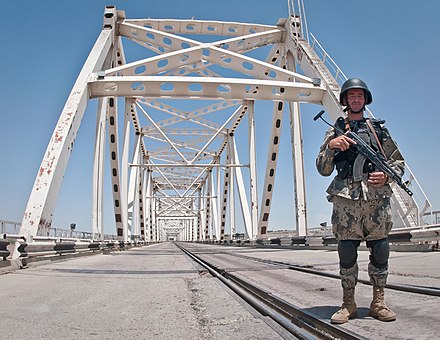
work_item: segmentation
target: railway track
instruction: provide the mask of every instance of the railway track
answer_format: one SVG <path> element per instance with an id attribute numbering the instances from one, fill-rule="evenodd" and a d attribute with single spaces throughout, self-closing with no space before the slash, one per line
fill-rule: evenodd
<path id="1" fill-rule="evenodd" d="M 309 274 L 338 279 L 339 281 L 340 276 L 336 274 L 324 272 L 317 270 L 313 269 L 308 266 L 302 266 L 284 262 L 262 259 L 254 257 L 239 254 L 223 252 L 223 254 L 227 255 L 241 258 L 253 261 L 272 265 Z M 440 297 L 440 288 L 422 287 L 413 285 L 395 284 L 389 284 L 385 285 L 387 289 L 393 289 L 391 290 L 401 291 L 429 296 L 436 296 Z M 371 285 L 370 280 L 358 279 L 358 282 L 367 285 Z"/>
<path id="2" fill-rule="evenodd" d="M 205 268 L 210 274 L 216 277 L 231 289 L 239 296 L 263 315 L 272 319 L 292 335 L 299 339 L 367 339 L 364 337 L 355 333 L 321 320 L 310 313 L 306 312 L 287 301 L 261 288 L 249 281 L 239 277 L 231 272 L 221 268 L 203 259 L 187 248 L 177 243 L 175 244 L 194 261 Z"/>

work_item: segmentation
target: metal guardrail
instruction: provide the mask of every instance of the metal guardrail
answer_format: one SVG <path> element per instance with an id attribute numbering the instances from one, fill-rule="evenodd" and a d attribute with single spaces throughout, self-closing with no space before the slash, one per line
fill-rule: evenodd
<path id="1" fill-rule="evenodd" d="M 45 237 L 37 236 L 26 240 L 23 236 L 7 234 L 2 234 L 0 240 L 0 260 L 7 261 L 11 260 L 12 254 L 16 246 L 19 254 L 20 267 L 25 266 L 27 262 L 31 261 L 37 258 L 52 258 L 57 256 L 99 252 L 108 253 L 112 251 L 118 251 L 126 250 L 133 247 L 139 247 L 153 243 L 139 240 L 126 242 L 114 240 L 108 240 L 100 241 L 88 239 L 65 238 Z"/>
<path id="2" fill-rule="evenodd" d="M 78 239 L 87 239 L 89 240 L 94 238 L 93 233 L 89 232 L 82 231 L 69 229 L 59 228 L 49 228 L 44 235 L 38 235 L 45 237 L 56 237 Z M 21 222 L 5 220 L 0 220 L 0 234 L 5 234 L 18 235 L 21 226 Z M 117 240 L 117 235 L 105 234 L 104 237 L 105 240 Z"/>
<path id="3" fill-rule="evenodd" d="M 202 243 L 243 245 L 256 246 L 282 246 L 310 248 L 313 246 L 321 247 L 330 246 L 334 246 L 338 243 L 334 236 L 330 235 L 323 235 L 325 236 L 297 237 L 281 237 L 261 239 L 251 240 L 230 240 L 214 241 L 210 240 L 204 241 Z M 436 224 L 422 227 L 406 228 L 392 230 L 389 235 L 388 238 L 391 244 L 396 246 L 403 245 L 423 245 L 423 250 L 430 250 L 434 251 L 439 250 L 440 232 L 440 224 Z"/>

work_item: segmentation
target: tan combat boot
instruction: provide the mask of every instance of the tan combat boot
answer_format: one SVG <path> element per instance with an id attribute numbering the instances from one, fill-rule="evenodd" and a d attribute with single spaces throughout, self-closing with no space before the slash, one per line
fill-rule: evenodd
<path id="1" fill-rule="evenodd" d="M 348 322 L 348 320 L 357 317 L 357 307 L 354 300 L 355 291 L 354 288 L 350 289 L 344 288 L 343 291 L 343 303 L 341 307 L 337 312 L 332 315 L 331 319 L 331 323 L 340 324 Z"/>
<path id="2" fill-rule="evenodd" d="M 387 307 L 384 301 L 384 288 L 374 287 L 373 285 L 373 300 L 370 306 L 369 315 L 381 321 L 392 321 L 396 320 L 396 314 L 391 310 Z"/>

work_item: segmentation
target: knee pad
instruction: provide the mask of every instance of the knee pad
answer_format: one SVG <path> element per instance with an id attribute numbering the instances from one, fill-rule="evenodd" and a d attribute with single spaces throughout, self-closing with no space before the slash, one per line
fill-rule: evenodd
<path id="1" fill-rule="evenodd" d="M 366 246 L 370 248 L 370 260 L 372 264 L 376 267 L 380 269 L 384 269 L 388 267 L 388 262 L 390 250 L 388 238 L 383 239 L 370 241 L 368 241 Z"/>
<path id="2" fill-rule="evenodd" d="M 340 263 L 340 267 L 346 269 L 353 267 L 356 263 L 358 255 L 357 253 L 357 249 L 360 244 L 360 241 L 350 240 L 341 240 L 343 241 L 339 241 L 338 248 L 338 252 Z"/>

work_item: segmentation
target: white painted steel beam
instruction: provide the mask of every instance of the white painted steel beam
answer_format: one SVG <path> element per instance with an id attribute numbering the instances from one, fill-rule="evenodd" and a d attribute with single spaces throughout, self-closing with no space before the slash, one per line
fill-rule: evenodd
<path id="1" fill-rule="evenodd" d="M 212 211 L 213 203 L 212 205 L 213 196 L 211 196 L 213 192 L 213 186 L 212 169 L 210 169 L 208 173 L 207 184 L 206 182 L 205 189 L 205 198 L 204 196 L 205 204 L 205 221 L 204 240 L 212 239 L 209 234 L 210 229 L 212 222 Z"/>
<path id="2" fill-rule="evenodd" d="M 249 182 L 250 190 L 251 213 L 252 233 L 249 237 L 254 240 L 258 231 L 258 200 L 257 181 L 256 158 L 256 144 L 255 123 L 254 106 L 254 102 L 250 101 L 248 104 L 249 108 L 248 111 L 248 127 L 249 149 L 250 173 L 250 184 Z"/>
<path id="3" fill-rule="evenodd" d="M 146 178 L 147 180 L 147 172 L 145 169 L 141 169 L 140 171 L 139 169 L 140 175 L 140 186 L 139 184 L 140 190 L 139 198 L 140 222 L 140 236 L 142 240 L 146 241 L 148 240 L 147 235 L 147 216 L 148 212 L 146 199 L 147 191 Z M 144 162 L 145 160 L 146 156 L 141 156 L 141 159 L 142 157 Z"/>
<path id="4" fill-rule="evenodd" d="M 101 69 L 112 47 L 114 36 L 113 28 L 109 29 L 104 29 L 99 36 L 75 83 L 59 118 L 43 159 L 31 192 L 23 218 L 20 230 L 20 235 L 26 236 L 34 236 L 38 233 L 45 234 L 51 226 L 57 198 L 68 162 L 87 103 L 89 94 L 87 82 L 89 78 L 90 74 L 94 73 Z M 20 255 L 15 252 L 14 259 Z"/>
<path id="5" fill-rule="evenodd" d="M 230 233 L 231 236 L 236 233 L 236 229 L 235 198 L 235 169 L 230 169 L 233 170 L 229 172 L 229 208 Z M 228 151 L 230 158 L 231 163 L 234 163 L 234 155 L 233 140 L 233 136 L 229 135 L 228 138 Z"/>
<path id="6" fill-rule="evenodd" d="M 90 92 L 90 98 L 106 96 L 137 97 L 141 97 L 201 99 L 230 99 L 253 100 L 288 100 L 298 102 L 303 102 L 321 104 L 325 88 L 308 83 L 297 83 L 285 81 L 259 80 L 254 79 L 224 78 L 182 77 L 148 76 L 106 77 L 100 80 L 96 74 L 89 82 Z M 229 90 L 223 87 L 226 85 L 229 86 Z"/>
<path id="7" fill-rule="evenodd" d="M 198 41 L 179 36 L 165 32 L 157 30 L 152 29 L 144 26 L 138 26 L 125 21 L 120 23 L 118 27 L 120 35 L 126 37 L 135 41 L 142 42 L 149 45 L 156 46 L 160 47 L 159 51 L 174 51 L 200 45 Z"/>
<path id="8" fill-rule="evenodd" d="M 152 193 L 152 183 L 151 172 L 149 169 L 145 169 L 145 182 L 146 180 L 145 188 L 146 186 L 145 193 L 146 194 L 145 201 L 145 214 L 146 240 L 151 241 L 152 239 L 153 232 L 152 231 L 152 203 L 151 203 L 153 198 Z"/>
<path id="9" fill-rule="evenodd" d="M 294 182 L 295 192 L 295 200 L 296 224 L 298 236 L 307 236 L 307 218 L 306 195 L 305 173 L 304 168 L 304 154 L 300 110 L 300 106 L 298 102 L 290 102 L 289 105 L 291 138 Z M 295 64 L 292 55 L 287 55 L 287 64 L 290 69 L 295 69 Z"/>
<path id="10" fill-rule="evenodd" d="M 117 102 L 116 98 L 110 97 L 108 107 L 108 130 L 111 174 L 112 192 L 114 212 L 116 229 L 117 236 L 119 240 L 124 240 L 124 231 L 123 218 L 125 216 L 122 210 L 121 200 L 123 199 L 121 192 L 121 171 L 119 145 L 119 136 L 117 106 Z"/>
<path id="11" fill-rule="evenodd" d="M 212 175 L 213 191 L 217 197 L 212 199 L 213 215 L 213 221 L 212 225 L 213 231 L 213 238 L 215 237 L 216 240 L 220 240 L 220 231 L 221 217 L 220 213 L 221 209 L 221 199 L 220 201 L 221 195 L 221 175 L 220 177 L 221 168 L 217 168 L 215 174 L 215 178 L 213 173 Z M 217 157 L 216 163 L 218 159 Z"/>
<path id="12" fill-rule="evenodd" d="M 128 193 L 127 195 L 128 209 L 128 223 L 131 231 L 131 235 L 138 236 L 140 235 L 140 222 L 139 207 L 140 199 L 139 193 L 142 192 L 141 179 L 141 168 L 137 167 L 133 167 L 131 168 L 127 167 L 129 170 Z M 135 141 L 132 158 L 132 162 L 140 162 L 141 154 L 140 152 L 141 136 L 137 134 Z M 130 224 L 130 219 L 131 221 L 131 227 Z"/>
<path id="13" fill-rule="evenodd" d="M 300 112 L 299 103 L 290 103 L 290 121 L 292 145 L 292 153 L 294 174 L 295 200 L 296 223 L 298 236 L 307 236 L 307 221 L 306 198 L 305 183 L 304 160 L 301 125 L 300 118 Z"/>
<path id="14" fill-rule="evenodd" d="M 133 230 L 129 230 L 128 219 L 128 205 L 129 195 L 128 197 L 129 189 L 129 157 L 130 153 L 131 133 L 131 120 L 130 109 L 132 100 L 126 98 L 124 112 L 124 127 L 123 131 L 122 152 L 121 156 L 120 177 L 121 213 L 123 233 L 123 239 L 126 243 L 130 238 L 132 231 Z"/>
<path id="15" fill-rule="evenodd" d="M 223 178 L 223 189 L 222 193 L 216 196 L 221 197 L 219 213 L 220 229 L 220 236 L 218 240 L 222 240 L 224 239 L 227 217 L 227 213 L 228 201 L 230 186 L 230 176 L 231 168 L 227 167 L 224 171 Z M 230 164 L 230 155 L 227 149 L 226 156 L 226 162 Z"/>
<path id="16" fill-rule="evenodd" d="M 292 81 L 313 84 L 313 79 L 279 67 L 267 62 L 261 61 L 233 52 L 215 47 L 209 47 L 204 54 L 204 59 L 205 59 L 215 64 L 228 68 L 253 77 L 254 79 L 258 79 L 271 81 L 276 79 L 278 81 Z"/>
<path id="17" fill-rule="evenodd" d="M 202 62 L 203 58 L 203 48 L 200 46 L 196 46 L 188 49 L 175 51 L 168 53 L 148 58 L 113 68 L 105 71 L 105 76 L 148 76 L 160 74 L 171 70 L 175 70 L 185 66 L 191 65 L 197 62 Z"/>
<path id="18" fill-rule="evenodd" d="M 164 112 L 173 116 L 173 117 L 158 121 L 157 124 L 163 128 L 170 125 L 175 125 L 184 121 L 191 122 L 198 124 L 209 129 L 216 130 L 220 127 L 218 124 L 209 120 L 201 118 L 201 116 L 214 113 L 220 110 L 228 109 L 230 107 L 240 105 L 241 101 L 234 100 L 232 101 L 223 101 L 200 108 L 189 112 L 185 112 L 165 103 L 160 102 L 156 100 L 150 100 L 147 98 L 138 99 L 138 103 L 146 105 L 150 107 Z M 154 125 L 143 127 L 143 132 L 146 132 L 154 130 Z"/>
<path id="19" fill-rule="evenodd" d="M 152 233 L 151 240 L 154 241 L 158 241 L 158 234 L 157 230 L 158 226 L 157 226 L 156 207 L 156 198 L 152 198 L 154 199 L 151 199 L 151 220 L 152 226 L 151 224 Z M 154 195 L 154 188 L 153 190 L 153 197 Z"/>
<path id="20" fill-rule="evenodd" d="M 278 161 L 279 157 L 279 149 L 284 109 L 284 102 L 280 101 L 275 101 L 273 104 L 273 112 L 271 130 L 271 134 L 269 140 L 269 145 L 266 163 L 266 168 L 262 198 L 260 206 L 260 213 L 258 225 L 258 235 L 262 237 L 267 236 L 267 229 L 269 224 L 269 220 L 272 202 L 272 198 L 274 193 L 274 187 Z"/>
<path id="21" fill-rule="evenodd" d="M 146 27 L 174 34 L 197 34 L 208 35 L 231 36 L 240 36 L 262 32 L 273 30 L 277 28 L 276 26 L 251 23 L 228 22 L 222 21 L 199 20 L 159 19 L 152 19 L 127 19 L 126 22 L 137 26 Z"/>
<path id="22" fill-rule="evenodd" d="M 244 226 L 247 235 L 250 239 L 253 233 L 251 216 L 250 211 L 248 200 L 246 193 L 242 172 L 240 167 L 235 167 L 232 172 L 235 172 L 235 177 L 236 179 L 240 205 L 241 209 Z M 236 144 L 234 136 L 231 140 L 233 144 L 231 150 L 233 163 L 238 164 L 240 162 Z"/>
<path id="23" fill-rule="evenodd" d="M 104 174 L 106 130 L 106 119 L 107 115 L 108 97 L 100 98 L 98 105 L 96 130 L 94 160 L 93 181 L 92 188 L 93 192 L 92 201 L 92 225 L 93 239 L 104 240 L 104 234 L 103 197 Z"/>
<path id="24" fill-rule="evenodd" d="M 260 32 L 227 39 L 214 42 L 216 43 L 208 44 L 208 46 L 215 46 L 233 52 L 242 53 L 261 47 L 280 43 L 285 32 L 277 27 L 276 29 L 264 32 Z"/>

